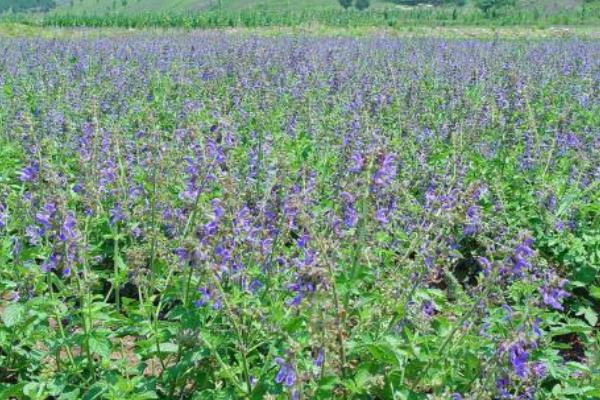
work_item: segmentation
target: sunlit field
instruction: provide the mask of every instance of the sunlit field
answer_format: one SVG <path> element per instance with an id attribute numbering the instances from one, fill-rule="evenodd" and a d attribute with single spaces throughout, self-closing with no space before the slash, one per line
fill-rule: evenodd
<path id="1" fill-rule="evenodd" d="M 522 40 L 492 31 L 471 40 L 468 34 L 431 35 L 433 31 L 411 31 L 403 37 L 367 34 L 336 37 L 291 31 L 267 36 L 258 32 L 115 31 L 104 35 L 75 30 L 45 37 L 35 28 L 0 38 L 0 399 L 544 399 L 600 399 L 600 42 L 589 35 Z"/>

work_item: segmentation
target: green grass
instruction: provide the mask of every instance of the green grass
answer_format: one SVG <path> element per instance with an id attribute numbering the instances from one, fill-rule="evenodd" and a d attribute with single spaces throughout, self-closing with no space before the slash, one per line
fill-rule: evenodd
<path id="1" fill-rule="evenodd" d="M 125 0 L 59 0 L 57 9 L 53 12 L 72 14 L 93 14 L 116 13 L 133 14 L 143 12 L 161 13 L 166 12 L 201 11 L 215 10 L 230 11 L 291 11 L 295 12 L 307 10 L 340 10 L 338 0 L 204 0 Z M 522 11 L 537 10 L 541 13 L 551 15 L 573 10 L 581 7 L 583 0 L 519 0 L 516 9 Z M 398 6 L 386 0 L 371 0 L 371 8 L 379 10 L 384 9 L 391 10 L 408 7 Z"/>
<path id="2" fill-rule="evenodd" d="M 202 11 L 212 10 L 233 11 L 249 10 L 280 11 L 325 10 L 337 10 L 341 8 L 336 0 L 306 0 L 302 1 L 284 0 L 221 0 L 220 5 L 218 0 L 127 0 L 126 5 L 120 0 L 72 0 L 62 0 L 55 11 L 56 13 L 93 14 L 112 12 L 130 14 L 142 12 L 180 12 L 189 10 Z M 373 8 L 394 8 L 395 6 L 382 0 L 375 0 L 371 3 Z"/>
<path id="3" fill-rule="evenodd" d="M 501 10 L 491 19 L 470 4 L 462 8 L 440 7 L 399 7 L 381 0 L 372 0 L 372 6 L 369 10 L 361 12 L 354 9 L 342 10 L 335 0 L 160 0 L 72 0 L 60 0 L 58 8 L 53 12 L 46 14 L 5 15 L 0 21 L 36 26 L 57 27 L 134 28 L 234 29 L 283 27 L 310 30 L 317 26 L 340 30 L 391 30 L 400 31 L 422 27 L 429 29 L 435 27 L 497 27 L 515 26 L 539 29 L 560 26 L 587 26 L 594 32 L 600 25 L 600 0 L 584 7 L 581 0 L 520 0 L 516 7 Z"/>

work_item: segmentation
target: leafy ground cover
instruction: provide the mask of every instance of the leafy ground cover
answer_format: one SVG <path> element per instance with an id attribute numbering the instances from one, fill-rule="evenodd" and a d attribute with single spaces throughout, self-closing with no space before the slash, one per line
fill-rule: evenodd
<path id="1" fill-rule="evenodd" d="M 600 216 L 600 41 L 583 39 L 526 41 L 402 38 L 269 37 L 238 34 L 157 32 L 124 37 L 0 38 L 0 244 L 0 398 L 63 399 L 331 399 L 591 399 L 599 397 Z"/>

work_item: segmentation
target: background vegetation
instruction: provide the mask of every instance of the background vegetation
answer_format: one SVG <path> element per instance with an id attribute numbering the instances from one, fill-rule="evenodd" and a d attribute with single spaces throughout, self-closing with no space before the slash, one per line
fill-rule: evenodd
<path id="1" fill-rule="evenodd" d="M 434 1 L 434 6 L 415 5 L 412 0 L 398 0 L 396 4 L 379 0 L 368 1 L 332 0 L 321 1 L 307 0 L 303 2 L 278 1 L 223 0 L 219 2 L 192 0 L 169 2 L 153 0 L 124 0 L 107 2 L 103 0 L 76 0 L 72 2 L 59 2 L 52 12 L 41 14 L 6 14 L 3 19 L 44 26 L 141 27 L 174 27 L 197 28 L 279 26 L 297 26 L 309 24 L 319 24 L 335 27 L 371 26 L 376 27 L 400 27 L 410 25 L 449 26 L 465 25 L 478 26 L 535 25 L 539 26 L 558 25 L 600 25 L 600 1 L 569 0 L 565 2 L 522 0 L 476 0 L 466 1 L 454 0 Z M 32 6 L 28 0 L 20 4 L 20 9 Z"/>

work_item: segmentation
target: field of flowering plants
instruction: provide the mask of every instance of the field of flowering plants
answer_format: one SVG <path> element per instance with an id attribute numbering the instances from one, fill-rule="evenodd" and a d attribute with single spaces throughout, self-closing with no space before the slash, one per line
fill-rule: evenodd
<path id="1" fill-rule="evenodd" d="M 600 41 L 578 39 L 526 41 L 386 38 L 260 37 L 248 33 L 161 33 L 104 38 L 0 38 L 0 399 L 525 399 L 599 399 L 600 393 Z"/>

